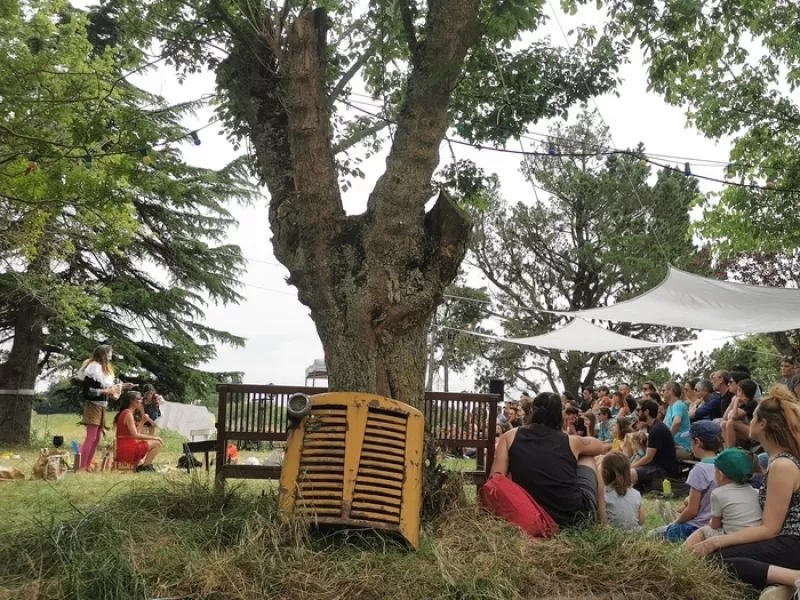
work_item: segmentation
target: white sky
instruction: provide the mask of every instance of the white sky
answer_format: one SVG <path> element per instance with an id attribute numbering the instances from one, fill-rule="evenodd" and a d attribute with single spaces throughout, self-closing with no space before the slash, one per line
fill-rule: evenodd
<path id="1" fill-rule="evenodd" d="M 295 289 L 285 284 L 286 271 L 273 257 L 266 199 L 251 207 L 231 207 L 240 225 L 230 232 L 229 242 L 239 245 L 248 262 L 242 293 L 247 299 L 237 306 L 209 307 L 206 321 L 211 325 L 248 338 L 247 347 L 239 349 L 219 347 L 217 359 L 206 366 L 210 369 L 244 371 L 246 383 L 303 384 L 305 368 L 324 354 L 307 309 L 296 298 Z M 666 105 L 659 96 L 647 91 L 646 73 L 640 56 L 634 52 L 629 63 L 621 68 L 623 83 L 618 89 L 619 96 L 608 95 L 597 99 L 597 108 L 609 128 L 616 148 L 635 147 L 640 141 L 653 153 L 724 161 L 728 160 L 729 144 L 706 139 L 694 129 L 687 128 L 683 109 Z M 488 172 L 496 172 L 500 177 L 504 199 L 510 202 L 528 199 L 532 193 L 531 186 L 519 172 L 519 157 L 454 145 L 457 158 L 472 158 Z M 161 68 L 134 82 L 175 102 L 194 99 L 215 90 L 213 73 L 193 77 L 181 86 L 171 69 Z M 201 132 L 202 146 L 183 145 L 184 156 L 190 163 L 206 167 L 221 167 L 236 156 L 232 146 L 220 135 L 216 125 Z M 347 212 L 360 212 L 365 207 L 368 194 L 383 169 L 385 156 L 378 156 L 361 166 L 367 176 L 344 194 Z M 720 332 L 702 332 L 701 342 L 687 348 L 690 354 L 719 345 Z M 590 11 L 571 19 L 560 13 L 558 17 L 565 30 L 581 22 L 598 23 L 598 13 Z M 465 378 L 451 375 L 451 390 L 473 390 L 473 375 L 468 373 Z M 552 21 L 543 29 L 557 45 L 565 41 L 556 22 Z M 693 172 L 714 177 L 724 177 L 723 167 L 693 166 Z M 208 109 L 185 123 L 188 128 L 204 126 L 212 117 Z M 677 350 L 669 367 L 679 371 L 686 362 Z M 530 127 L 531 132 L 546 133 L 549 123 L 541 122 Z M 700 181 L 702 191 L 715 191 L 714 184 Z M 449 149 L 445 145 L 440 152 L 444 163 L 450 159 Z M 508 147 L 518 151 L 519 145 L 511 140 Z M 531 142 L 524 142 L 529 150 Z"/>

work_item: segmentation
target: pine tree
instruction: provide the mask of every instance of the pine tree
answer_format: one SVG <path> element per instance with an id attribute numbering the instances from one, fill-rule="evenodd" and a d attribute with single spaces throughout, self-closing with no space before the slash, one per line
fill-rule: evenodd
<path id="1" fill-rule="evenodd" d="M 225 232 L 236 223 L 226 207 L 230 202 L 251 200 L 255 192 L 236 163 L 218 171 L 191 167 L 184 162 L 178 147 L 196 136 L 180 123 L 197 108 L 196 102 L 175 106 L 128 83 L 127 75 L 145 70 L 151 58 L 123 43 L 113 13 L 109 8 L 86 14 L 58 1 L 24 2 L 5 8 L 6 16 L 0 23 L 0 221 L 0 299 L 0 340 L 11 345 L 0 366 L 0 390 L 31 390 L 45 365 L 68 366 L 88 356 L 99 340 L 106 339 L 115 346 L 115 364 L 126 375 L 164 381 L 177 398 L 215 381 L 197 368 L 215 355 L 215 343 L 242 344 L 242 338 L 203 324 L 203 310 L 207 302 L 235 303 L 242 299 L 236 290 L 243 263 L 239 248 L 225 243 Z M 30 396 L 8 393 L 0 396 L 0 442 L 27 443 L 30 425 Z"/>

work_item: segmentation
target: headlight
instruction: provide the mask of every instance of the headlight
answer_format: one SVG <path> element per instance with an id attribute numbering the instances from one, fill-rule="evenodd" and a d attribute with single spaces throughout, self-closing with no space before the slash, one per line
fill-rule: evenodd
<path id="1" fill-rule="evenodd" d="M 301 420 L 304 417 L 310 412 L 312 403 L 310 397 L 303 393 L 295 393 L 289 398 L 287 406 L 287 413 L 290 419 L 297 421 Z"/>

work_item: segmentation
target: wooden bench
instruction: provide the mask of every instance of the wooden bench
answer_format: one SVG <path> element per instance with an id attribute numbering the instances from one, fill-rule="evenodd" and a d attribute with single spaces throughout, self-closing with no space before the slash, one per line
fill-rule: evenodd
<path id="1" fill-rule="evenodd" d="M 325 393 L 328 389 L 317 387 L 234 384 L 217 385 L 219 396 L 216 449 L 216 482 L 222 486 L 227 478 L 258 479 L 278 479 L 282 467 L 275 465 L 262 465 L 226 464 L 226 448 L 230 441 L 285 442 L 287 438 L 288 419 L 285 411 L 290 396 L 296 393 L 312 395 Z M 463 472 L 464 476 L 479 486 L 485 483 L 494 458 L 495 434 L 498 406 L 504 395 L 504 381 L 492 380 L 489 393 L 483 394 L 426 392 L 424 411 L 426 429 L 441 449 L 476 449 L 476 470 Z"/>

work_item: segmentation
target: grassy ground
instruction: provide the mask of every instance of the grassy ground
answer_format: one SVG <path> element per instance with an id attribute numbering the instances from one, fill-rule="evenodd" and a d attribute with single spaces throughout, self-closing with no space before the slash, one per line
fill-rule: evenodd
<path id="1" fill-rule="evenodd" d="M 393 538 L 358 531 L 347 536 L 313 533 L 296 523 L 280 523 L 276 517 L 275 495 L 241 487 L 218 496 L 203 480 L 179 474 L 130 476 L 128 481 L 103 475 L 98 477 L 111 491 L 78 476 L 54 484 L 57 493 L 91 496 L 85 503 L 72 507 L 50 501 L 40 508 L 37 520 L 18 517 L 0 527 L 0 599 L 114 599 L 191 598 L 220 600 L 254 598 L 380 600 L 540 598 L 566 599 L 723 600 L 745 598 L 744 590 L 732 584 L 723 573 L 674 546 L 602 528 L 561 536 L 545 542 L 532 542 L 511 527 L 480 512 L 474 504 L 454 508 L 441 519 L 426 526 L 421 550 L 412 553 Z M 32 482 L 6 484 L 17 488 L 17 501 L 25 501 L 24 486 L 40 486 Z M 0 497 L 0 512 L 12 501 L 5 492 Z"/>
<path id="2" fill-rule="evenodd" d="M 746 598 L 745 591 L 704 561 L 688 555 L 682 548 L 601 528 L 535 543 L 502 522 L 480 512 L 473 500 L 452 509 L 442 518 L 425 526 L 422 547 L 414 553 L 390 537 L 361 532 L 325 536 L 294 523 L 280 523 L 276 517 L 275 482 L 256 481 L 230 484 L 225 494 L 216 494 L 203 470 L 189 474 L 175 470 L 157 474 L 69 474 L 59 482 L 25 481 L 0 483 L 0 600 L 100 599 L 139 600 L 158 598 L 228 600 L 252 598 L 379 600 L 549 598 L 553 599 L 722 600 Z M 49 432 L 81 441 L 83 432 L 74 417 L 49 417 Z M 159 466 L 174 466 L 180 453 L 180 440 L 168 437 Z M 17 466 L 33 459 L 36 450 L 26 450 L 20 459 L 0 459 L 0 464 Z M 474 468 L 471 461 L 449 459 L 445 464 L 454 471 Z M 648 499 L 648 527 L 661 524 Z"/>

